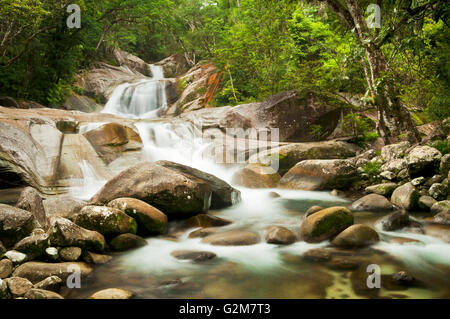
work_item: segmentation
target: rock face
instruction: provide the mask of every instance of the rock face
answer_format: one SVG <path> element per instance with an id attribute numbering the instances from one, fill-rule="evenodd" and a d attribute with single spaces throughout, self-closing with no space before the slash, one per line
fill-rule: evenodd
<path id="1" fill-rule="evenodd" d="M 442 155 L 437 149 L 427 146 L 417 146 L 408 154 L 407 158 L 407 162 L 409 175 L 413 177 L 424 176 L 431 176 L 439 170 L 440 162 Z"/>
<path id="2" fill-rule="evenodd" d="M 134 295 L 135 294 L 131 292 L 126 290 L 115 288 L 109 288 L 111 289 L 107 289 L 99 291 L 90 296 L 89 299 L 131 299 Z"/>
<path id="3" fill-rule="evenodd" d="M 85 229 L 66 219 L 62 218 L 56 218 L 52 220 L 51 226 L 49 230 L 50 241 L 51 245 L 59 246 L 64 247 L 69 247 L 73 246 L 100 252 L 104 251 L 105 245 L 105 240 L 103 236 L 98 232 Z"/>
<path id="4" fill-rule="evenodd" d="M 370 227 L 362 224 L 356 224 L 358 225 L 353 225 L 344 230 L 331 241 L 332 245 L 343 248 L 357 248 L 366 246 L 370 245 L 379 241 L 379 237 L 376 231 Z"/>
<path id="5" fill-rule="evenodd" d="M 0 204 L 0 239 L 5 246 L 9 247 L 30 234 L 36 225 L 35 219 L 32 213 L 18 208 L 3 204 Z"/>
<path id="6" fill-rule="evenodd" d="M 391 210 L 395 207 L 383 196 L 376 194 L 369 194 L 352 203 L 349 208 L 350 210 L 355 211 L 383 212 Z"/>
<path id="7" fill-rule="evenodd" d="M 212 215 L 204 214 L 200 214 L 195 216 L 194 216 L 185 221 L 183 225 L 186 227 L 190 228 L 199 227 L 219 227 L 228 225 L 232 223 L 231 221 Z"/>
<path id="8" fill-rule="evenodd" d="M 281 177 L 272 167 L 268 166 L 264 166 L 260 164 L 249 164 L 239 171 L 235 173 L 232 180 L 234 184 L 242 186 L 249 188 L 272 188 L 276 187 Z"/>
<path id="9" fill-rule="evenodd" d="M 115 208 L 102 206 L 85 206 L 74 218 L 74 223 L 86 229 L 96 231 L 106 236 L 111 236 L 128 233 L 136 234 L 137 228 L 137 224 L 135 220 L 120 210 Z"/>
<path id="10" fill-rule="evenodd" d="M 31 187 L 26 187 L 22 192 L 17 202 L 16 207 L 28 211 L 32 213 L 39 224 L 44 230 L 48 229 L 48 222 L 43 204 L 42 198 L 37 190 Z"/>
<path id="11" fill-rule="evenodd" d="M 266 231 L 266 242 L 272 244 L 287 245 L 291 244 L 295 242 L 297 238 L 295 234 L 287 228 L 278 226 L 271 226 L 273 227 L 269 227 Z"/>
<path id="12" fill-rule="evenodd" d="M 208 236 L 203 239 L 202 242 L 208 244 L 222 246 L 241 246 L 257 244 L 260 240 L 258 234 L 252 232 L 244 231 L 229 231 L 227 232 L 219 233 Z"/>
<path id="13" fill-rule="evenodd" d="M 398 185 L 395 183 L 384 183 L 380 184 L 374 185 L 364 188 L 367 193 L 372 193 L 384 196 L 391 196 L 393 192 L 397 187 Z"/>
<path id="14" fill-rule="evenodd" d="M 358 175 L 355 166 L 350 163 L 352 162 L 345 160 L 306 160 L 297 164 L 284 175 L 280 181 L 279 187 L 291 189 L 312 190 L 322 190 L 341 189 L 346 187 L 355 181 Z"/>
<path id="15" fill-rule="evenodd" d="M 412 210 L 417 207 L 417 203 L 419 198 L 419 194 L 414 186 L 410 183 L 407 183 L 397 188 L 396 188 L 391 197 L 391 202 L 395 205 L 401 208 L 408 210 Z"/>
<path id="16" fill-rule="evenodd" d="M 48 217 L 61 217 L 65 218 L 70 219 L 76 214 L 85 206 L 88 206 L 85 202 L 77 199 L 66 196 L 62 197 L 51 197 L 44 200 L 43 203 L 46 213 Z"/>
<path id="17" fill-rule="evenodd" d="M 301 237 L 307 242 L 319 242 L 330 239 L 345 229 L 353 224 L 353 214 L 346 207 L 331 207 L 318 212 L 311 215 L 304 220 L 301 226 Z"/>
<path id="18" fill-rule="evenodd" d="M 122 211 L 129 216 L 135 219 L 137 223 L 137 233 L 143 235 L 162 234 L 166 233 L 168 220 L 166 215 L 156 208 L 140 200 L 132 198 L 118 198 L 108 203 L 108 207 L 116 208 Z"/>
<path id="19" fill-rule="evenodd" d="M 143 146 L 142 141 L 138 133 L 137 133 L 130 127 L 114 123 L 109 123 L 89 131 L 83 134 L 92 145 L 100 157 L 108 164 L 110 163 L 120 156 L 123 152 L 140 150 Z"/>
<path id="20" fill-rule="evenodd" d="M 54 276 L 58 276 L 61 280 L 66 281 L 69 276 L 79 269 L 81 277 L 86 277 L 93 272 L 93 267 L 85 263 L 81 262 L 53 263 L 35 262 L 28 262 L 21 265 L 14 270 L 13 276 L 25 278 L 29 280 L 33 283 L 37 283 L 49 277 Z"/>
<path id="21" fill-rule="evenodd" d="M 196 251 L 182 250 L 172 251 L 171 256 L 172 256 L 177 259 L 182 260 L 191 260 L 195 262 L 203 262 L 212 259 L 216 257 L 216 254 L 211 252 L 203 251 Z"/>
<path id="22" fill-rule="evenodd" d="M 207 211 L 211 205 L 211 197 L 214 190 L 216 201 L 215 207 L 220 207 L 226 204 L 230 205 L 236 202 L 240 199 L 240 194 L 230 186 L 224 182 L 210 175 L 200 171 L 192 169 L 192 173 L 205 178 L 204 180 L 198 177 L 184 172 L 184 166 L 173 163 L 173 166 L 179 166 L 180 170 L 172 168 L 170 162 L 142 163 L 125 170 L 109 181 L 104 186 L 90 201 L 91 204 L 105 204 L 117 198 L 128 197 L 139 199 L 159 209 L 170 217 L 173 216 L 184 216 Z"/>
<path id="23" fill-rule="evenodd" d="M 111 243 L 111 247 L 116 251 L 124 251 L 136 248 L 145 246 L 147 244 L 146 240 L 139 236 L 132 234 L 122 234 L 112 239 Z"/>

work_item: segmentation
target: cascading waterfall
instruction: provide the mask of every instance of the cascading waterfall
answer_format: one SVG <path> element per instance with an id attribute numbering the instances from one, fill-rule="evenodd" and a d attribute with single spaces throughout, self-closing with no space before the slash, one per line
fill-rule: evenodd
<path id="1" fill-rule="evenodd" d="M 167 107 L 166 92 L 165 93 L 166 87 L 162 67 L 160 66 L 150 65 L 153 77 L 150 79 L 146 79 L 133 83 L 127 83 L 119 85 L 114 91 L 111 97 L 108 101 L 102 113 L 107 113 L 129 118 L 144 118 L 148 119 L 158 117 L 158 113 Z"/>

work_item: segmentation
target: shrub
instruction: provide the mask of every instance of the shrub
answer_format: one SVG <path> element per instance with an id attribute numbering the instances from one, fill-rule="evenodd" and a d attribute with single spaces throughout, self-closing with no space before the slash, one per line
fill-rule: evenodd
<path id="1" fill-rule="evenodd" d="M 450 153 L 450 141 L 446 140 L 437 140 L 432 144 L 432 148 L 433 147 L 440 151 L 442 154 L 443 155 Z"/>

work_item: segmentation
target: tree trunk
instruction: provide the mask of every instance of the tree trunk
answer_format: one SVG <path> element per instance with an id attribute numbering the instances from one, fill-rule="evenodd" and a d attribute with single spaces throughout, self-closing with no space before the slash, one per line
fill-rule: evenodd
<path id="1" fill-rule="evenodd" d="M 409 141 L 414 143 L 421 140 L 420 135 L 411 117 L 409 112 L 401 103 L 398 97 L 399 93 L 395 84 L 382 78 L 389 70 L 387 63 L 382 53 L 380 48 L 375 45 L 363 15 L 361 8 L 356 0 L 346 0 L 347 7 L 350 13 L 356 28 L 356 35 L 361 46 L 363 44 L 370 69 L 370 77 L 366 78 L 370 89 L 371 87 L 375 94 L 375 103 L 378 113 L 378 124 L 377 129 L 386 144 L 390 144 L 401 139 L 401 134 L 405 134 Z"/>

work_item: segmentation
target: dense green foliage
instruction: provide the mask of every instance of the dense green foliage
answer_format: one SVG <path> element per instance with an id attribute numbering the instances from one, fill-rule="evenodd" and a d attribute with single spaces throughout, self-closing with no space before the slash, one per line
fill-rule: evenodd
<path id="1" fill-rule="evenodd" d="M 325 92 L 342 96 L 344 92 L 358 95 L 365 106 L 377 103 L 366 78 L 367 62 L 363 45 L 340 17 L 331 11 L 324 1 L 256 0 L 81 0 L 77 1 L 39 0 L 0 0 L 0 94 L 37 101 L 48 105 L 61 103 L 69 93 L 77 73 L 99 60 L 114 63 L 111 53 L 117 46 L 150 62 L 159 60 L 174 53 L 183 53 L 191 66 L 202 60 L 212 60 L 222 73 L 222 85 L 214 105 L 234 104 L 264 99 L 271 95 L 292 89 Z M 418 112 L 426 111 L 433 120 L 449 117 L 449 31 L 447 23 L 449 4 L 444 1 L 417 0 L 411 1 L 380 1 L 382 18 L 381 29 L 371 29 L 386 60 L 390 71 L 377 80 L 376 86 L 387 81 L 398 89 L 399 97 L 404 105 Z M 82 29 L 68 29 L 65 22 L 69 14 L 66 9 L 71 2 L 81 6 Z M 371 1 L 359 1 L 364 11 Z M 418 12 L 422 5 L 427 7 Z"/>

